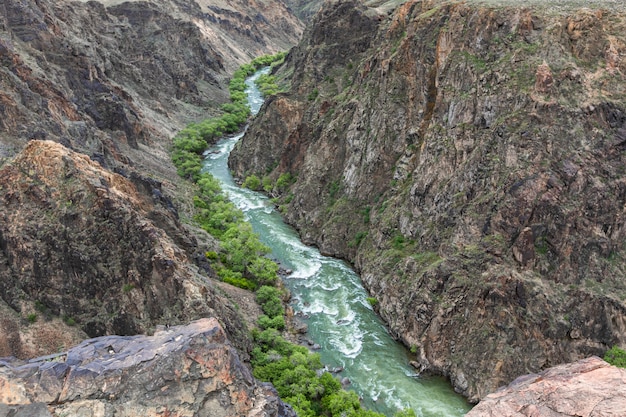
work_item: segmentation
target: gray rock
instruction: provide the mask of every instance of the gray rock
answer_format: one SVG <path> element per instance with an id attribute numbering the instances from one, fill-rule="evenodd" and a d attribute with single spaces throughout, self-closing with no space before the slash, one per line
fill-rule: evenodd
<path id="1" fill-rule="evenodd" d="M 48 409 L 57 415 L 81 415 L 87 409 L 94 416 L 156 416 L 165 411 L 180 416 L 202 415 L 272 416 L 294 417 L 293 411 L 281 401 L 271 385 L 256 382 L 247 366 L 241 362 L 236 350 L 230 345 L 223 330 L 215 318 L 197 320 L 186 326 L 177 326 L 150 336 L 107 336 L 87 340 L 62 355 L 34 359 L 27 363 L 14 358 L 3 359 L 0 366 L 0 403 L 7 405 L 0 407 L 0 416 L 49 416 Z M 36 374 L 31 372 L 35 366 Z"/>
<path id="2" fill-rule="evenodd" d="M 523 416 L 578 417 L 603 417 L 626 416 L 626 370 L 611 366 L 595 356 L 574 363 L 556 366 L 540 373 L 519 377 L 507 386 L 485 397 L 466 417 L 512 417 Z"/>

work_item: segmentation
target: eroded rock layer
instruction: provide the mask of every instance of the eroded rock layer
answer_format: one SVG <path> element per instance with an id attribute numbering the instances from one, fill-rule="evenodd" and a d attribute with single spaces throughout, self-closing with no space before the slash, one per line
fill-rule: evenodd
<path id="1" fill-rule="evenodd" d="M 149 331 L 158 323 L 178 323 L 212 314 L 222 320 L 235 345 L 245 353 L 248 339 L 243 321 L 229 301 L 213 289 L 205 250 L 217 250 L 214 239 L 188 222 L 193 206 L 193 188 L 179 179 L 169 157 L 172 135 L 188 123 L 219 114 L 219 106 L 229 100 L 227 84 L 234 69 L 255 57 L 288 49 L 299 38 L 303 27 L 282 2 L 270 0 L 127 1 L 113 0 L 89 1 L 8 0 L 0 3 L 0 228 L 0 333 L 0 354 L 27 357 L 62 350 L 86 337 L 114 333 L 125 335 Z"/>
<path id="2" fill-rule="evenodd" d="M 272 385 L 257 383 L 246 366 L 241 363 L 237 352 L 229 343 L 225 334 L 216 319 L 202 319 L 187 325 L 164 329 L 151 336 L 108 336 L 87 340 L 65 352 L 24 362 L 13 359 L 0 359 L 0 414 L 5 415 L 53 416 L 73 415 L 88 415 L 96 417 L 121 416 L 238 416 L 261 417 L 268 416 L 295 417 L 295 413 L 279 399 Z"/>
<path id="3" fill-rule="evenodd" d="M 380 2 L 370 7 L 359 1 L 327 1 L 298 47 L 291 52 L 284 74 L 290 76 L 291 90 L 270 99 L 231 157 L 231 166 L 241 178 L 253 173 L 274 180 L 288 172 L 296 182 L 281 195 L 285 218 L 299 229 L 305 241 L 318 246 L 324 252 L 353 261 L 393 333 L 416 352 L 420 368 L 449 375 L 456 389 L 475 401 L 518 376 L 602 352 L 614 344 L 626 346 L 625 158 L 626 126 L 626 14 L 623 6 L 610 1 L 583 2 L 564 1 L 550 7 L 534 1 L 523 7 L 509 1 L 444 2 L 416 1 Z"/>
<path id="4" fill-rule="evenodd" d="M 3 340 L 0 344 L 0 356 L 11 355 L 25 357 L 56 351 L 71 341 L 64 337 L 68 327 L 77 327 L 91 337 L 109 334 L 129 335 L 151 331 L 158 324 L 176 324 L 207 316 L 220 317 L 235 344 L 245 352 L 248 338 L 245 325 L 232 303 L 218 293 L 209 279 L 214 274 L 208 265 L 203 269 L 195 265 L 194 254 L 203 259 L 203 246 L 182 227 L 171 203 L 162 194 L 158 183 L 147 178 L 122 176 L 103 169 L 98 163 L 55 142 L 35 140 L 16 158 L 0 170 L 0 277 L 0 298 L 11 308 L 2 315 L 0 324 Z M 38 326 L 55 318 L 40 340 L 22 324 L 29 316 Z"/>

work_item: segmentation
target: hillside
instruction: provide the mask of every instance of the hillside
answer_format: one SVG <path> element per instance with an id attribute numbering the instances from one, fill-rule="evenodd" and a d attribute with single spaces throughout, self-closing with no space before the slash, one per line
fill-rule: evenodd
<path id="1" fill-rule="evenodd" d="M 456 389 L 475 402 L 520 375 L 605 352 L 612 345 L 626 346 L 625 162 L 626 124 L 626 14 L 622 2 L 604 1 L 515 2 L 511 1 L 413 1 L 397 2 L 327 1 L 280 73 L 288 90 L 270 99 L 231 156 L 230 166 L 242 179 L 251 174 L 274 179 L 289 172 L 297 181 L 277 199 L 286 219 L 299 230 L 304 240 L 326 253 L 347 259 L 355 265 L 393 334 L 415 352 L 420 369 L 449 376 Z"/>
<path id="2" fill-rule="evenodd" d="M 213 238 L 189 222 L 193 190 L 177 176 L 170 159 L 171 136 L 186 124 L 220 113 L 219 106 L 228 100 L 228 81 L 235 68 L 257 56 L 288 49 L 301 37 L 302 25 L 281 2 L 268 1 L 250 2 L 237 0 L 132 2 L 16 1 L 10 0 L 0 3 L 0 227 L 0 335 L 0 356 L 30 357 L 63 350 L 85 338 L 110 334 L 151 333 L 157 324 L 176 324 L 207 316 L 217 317 L 245 359 L 249 345 L 246 323 L 227 293 L 217 288 L 204 254 L 218 245 Z"/>

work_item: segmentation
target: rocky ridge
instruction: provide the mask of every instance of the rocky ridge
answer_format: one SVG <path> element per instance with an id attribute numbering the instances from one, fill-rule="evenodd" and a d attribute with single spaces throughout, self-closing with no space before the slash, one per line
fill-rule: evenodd
<path id="1" fill-rule="evenodd" d="M 152 336 L 108 336 L 87 340 L 67 351 L 27 361 L 0 359 L 0 415 L 26 415 L 38 417 L 73 415 L 88 415 L 96 417 L 121 416 L 246 416 L 253 417 L 274 416 L 295 417 L 295 413 L 278 399 L 276 392 L 270 384 L 260 384 L 255 381 L 249 370 L 240 360 L 236 350 L 229 343 L 226 335 L 216 319 L 202 319 L 189 324 L 160 330 Z"/>
<path id="2" fill-rule="evenodd" d="M 160 178 L 172 180 L 175 176 L 168 153 L 172 135 L 188 123 L 215 115 L 220 105 L 228 100 L 228 82 L 233 70 L 257 56 L 285 50 L 297 42 L 302 30 L 301 23 L 278 1 L 248 2 L 235 0 L 219 1 L 201 0 L 192 2 L 173 0 L 154 2 L 91 1 L 87 2 L 55 1 L 8 1 L 0 5 L 0 136 L 0 162 L 16 154 L 29 139 L 47 139 L 56 141 L 99 160 L 108 167 L 124 166 L 150 172 Z"/>
<path id="3" fill-rule="evenodd" d="M 414 349 L 419 369 L 448 375 L 457 390 L 475 401 L 523 374 L 602 353 L 612 345 L 626 346 L 624 215 L 626 200 L 624 176 L 624 144 L 626 140 L 626 11 L 614 1 L 597 1 L 583 9 L 579 1 L 562 1 L 555 8 L 536 1 L 524 7 L 508 1 L 445 2 L 417 1 L 383 2 L 372 7 L 358 1 L 326 2 L 283 69 L 291 84 L 289 92 L 270 98 L 231 157 L 231 166 L 241 178 L 253 173 L 275 179 L 287 172 L 298 180 L 282 196 L 285 218 L 299 229 L 304 240 L 329 254 L 345 258 L 354 264 L 395 336 Z"/>

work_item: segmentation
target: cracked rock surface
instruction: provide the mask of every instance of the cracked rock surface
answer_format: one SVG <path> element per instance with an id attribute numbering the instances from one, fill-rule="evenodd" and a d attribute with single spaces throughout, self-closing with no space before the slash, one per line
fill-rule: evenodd
<path id="1" fill-rule="evenodd" d="M 619 416 L 626 415 L 626 370 L 612 366 L 596 357 L 592 357 L 570 364 L 562 365 L 547 369 L 539 374 L 532 374 L 520 377 L 504 388 L 487 396 L 466 416 L 471 417 L 502 417 L 541 416 L 560 417 L 573 416 L 586 417 Z"/>
<path id="2" fill-rule="evenodd" d="M 236 350 L 230 345 L 222 328 L 215 318 L 204 318 L 185 326 L 176 326 L 158 331 L 152 336 L 105 336 L 87 340 L 66 352 L 25 361 L 12 358 L 0 359 L 0 404 L 0 415 L 59 416 L 63 415 L 106 416 L 295 416 L 292 410 L 280 401 L 272 386 L 255 382 L 250 371 L 240 360 Z"/>

